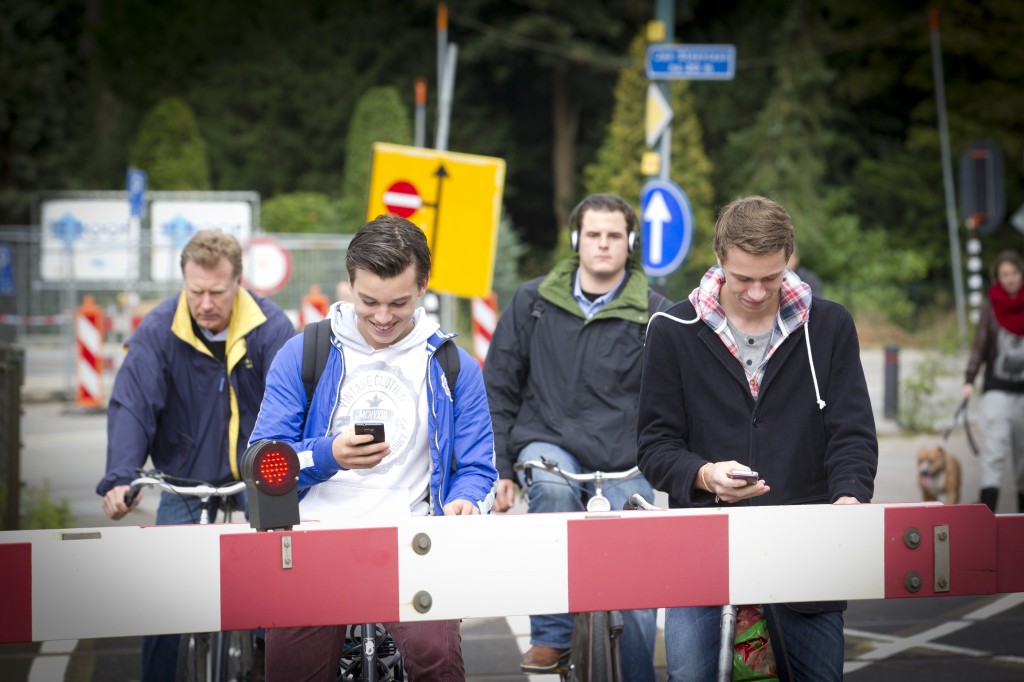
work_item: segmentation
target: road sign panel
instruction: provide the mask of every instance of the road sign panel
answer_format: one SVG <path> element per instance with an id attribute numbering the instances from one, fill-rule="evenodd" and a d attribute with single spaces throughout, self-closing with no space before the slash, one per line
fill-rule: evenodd
<path id="1" fill-rule="evenodd" d="M 646 75 L 649 80 L 667 80 L 671 79 L 692 80 L 732 80 L 735 74 L 736 49 L 734 44 L 679 44 L 663 43 L 649 46 L 646 53 L 645 66 Z"/>
<path id="2" fill-rule="evenodd" d="M 658 85 L 653 83 L 648 85 L 646 102 L 645 131 L 647 146 L 654 147 L 658 140 L 666 130 L 673 117 L 673 110 Z"/>
<path id="3" fill-rule="evenodd" d="M 641 209 L 643 256 L 642 263 L 649 276 L 663 276 L 672 273 L 683 263 L 691 245 L 693 234 L 693 218 L 691 206 L 684 192 L 678 185 L 667 180 L 652 180 L 644 185 L 641 195 Z"/>
<path id="4" fill-rule="evenodd" d="M 141 218 L 143 211 L 144 199 L 147 182 L 147 175 L 145 171 L 133 168 L 129 168 L 126 175 L 126 187 L 130 210 L 130 216 L 136 218 Z"/>
<path id="5" fill-rule="evenodd" d="M 506 163 L 502 159 L 381 143 L 375 143 L 370 186 L 367 220 L 389 211 L 405 217 L 423 229 L 432 250 L 432 273 L 429 285 L 432 290 L 464 297 L 486 296 L 491 289 Z"/>

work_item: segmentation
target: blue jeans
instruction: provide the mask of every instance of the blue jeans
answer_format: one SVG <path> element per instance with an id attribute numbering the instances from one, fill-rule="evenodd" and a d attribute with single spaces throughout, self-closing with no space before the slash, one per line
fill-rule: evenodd
<path id="1" fill-rule="evenodd" d="M 780 680 L 792 682 L 805 681 L 840 681 L 843 677 L 844 641 L 843 628 L 843 611 L 833 611 L 811 614 L 800 613 L 783 604 L 768 604 L 766 609 L 769 631 Z M 668 678 L 670 682 L 704 682 L 716 679 L 720 638 L 721 607 L 715 606 L 666 609 L 665 636 Z"/>
<path id="2" fill-rule="evenodd" d="M 174 682 L 181 634 L 155 635 L 143 637 L 142 664 L 142 682 Z M 177 525 L 198 523 L 200 518 L 200 501 L 193 497 L 185 497 L 162 491 L 156 517 L 156 525 Z M 247 511 L 247 499 L 245 490 L 233 497 L 236 505 Z M 211 522 L 215 519 L 220 503 L 220 498 L 211 498 L 210 503 Z"/>
<path id="3" fill-rule="evenodd" d="M 654 682 L 653 660 L 656 631 L 656 609 L 622 611 L 624 627 L 620 640 L 622 668 L 627 679 L 638 682 Z M 528 513 L 585 511 L 584 495 L 592 491 L 592 486 L 584 490 L 579 484 L 567 482 L 564 478 L 540 469 L 534 469 L 531 474 L 532 482 L 528 490 Z M 562 649 L 571 647 L 573 616 L 568 614 L 531 615 L 531 644 Z M 560 469 L 572 473 L 592 473 L 593 470 L 582 467 L 570 453 L 550 443 L 535 442 L 524 448 L 519 454 L 518 461 L 548 459 L 557 462 Z M 610 501 L 611 509 L 621 509 L 632 493 L 640 493 L 650 500 L 653 496 L 653 489 L 642 476 L 626 480 L 604 482 L 602 494 Z M 519 472 L 519 483 L 525 488 L 524 472 Z"/>

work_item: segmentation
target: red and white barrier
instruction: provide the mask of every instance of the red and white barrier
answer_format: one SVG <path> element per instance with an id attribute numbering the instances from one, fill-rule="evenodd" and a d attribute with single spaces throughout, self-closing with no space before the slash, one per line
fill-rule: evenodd
<path id="1" fill-rule="evenodd" d="M 483 367 L 498 318 L 498 306 L 496 293 L 492 291 L 486 298 L 475 297 L 471 299 L 472 326 L 473 344 L 474 355 Z"/>
<path id="2" fill-rule="evenodd" d="M 932 504 L 836 506 L 826 505 L 729 509 L 421 518 L 403 519 L 388 527 L 325 527 L 309 522 L 289 532 L 257 533 L 245 524 L 0 532 L 4 606 L 0 611 L 0 643 L 343 623 L 406 621 L 675 606 L 976 595 L 1024 591 L 1024 515 L 994 516 L 985 506 Z M 182 585 L 188 586 L 189 599 L 181 599 Z"/>
<path id="3" fill-rule="evenodd" d="M 75 315 L 76 359 L 76 402 L 79 407 L 94 408 L 102 406 L 104 397 L 102 383 L 103 363 L 104 318 L 102 309 L 96 304 L 92 295 L 86 294 L 83 298 L 83 304 L 77 308 Z"/>

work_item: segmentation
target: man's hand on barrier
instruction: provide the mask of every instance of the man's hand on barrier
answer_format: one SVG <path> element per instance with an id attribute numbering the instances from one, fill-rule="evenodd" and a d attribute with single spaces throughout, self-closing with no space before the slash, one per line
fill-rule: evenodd
<path id="1" fill-rule="evenodd" d="M 515 503 L 515 495 L 516 485 L 513 479 L 502 478 L 497 481 L 496 494 L 492 509 L 496 512 L 503 512 L 507 511 L 513 507 Z"/>
<path id="2" fill-rule="evenodd" d="M 457 499 L 442 506 L 442 510 L 445 516 L 466 515 L 475 515 L 480 513 L 476 505 L 469 500 L 461 499 Z"/>
<path id="3" fill-rule="evenodd" d="M 859 500 L 851 496 L 841 496 L 835 500 L 832 504 L 835 505 L 857 505 L 861 504 Z"/>

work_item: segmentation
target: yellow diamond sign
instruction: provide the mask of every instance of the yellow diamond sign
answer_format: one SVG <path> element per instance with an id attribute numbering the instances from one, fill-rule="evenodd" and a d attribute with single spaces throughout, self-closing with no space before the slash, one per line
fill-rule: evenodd
<path id="1" fill-rule="evenodd" d="M 395 213 L 418 225 L 425 232 L 432 256 L 432 273 L 429 286 L 432 290 L 464 297 L 483 297 L 490 293 L 505 174 L 505 163 L 503 159 L 382 143 L 375 143 L 367 215 L 368 220 L 385 213 Z"/>

